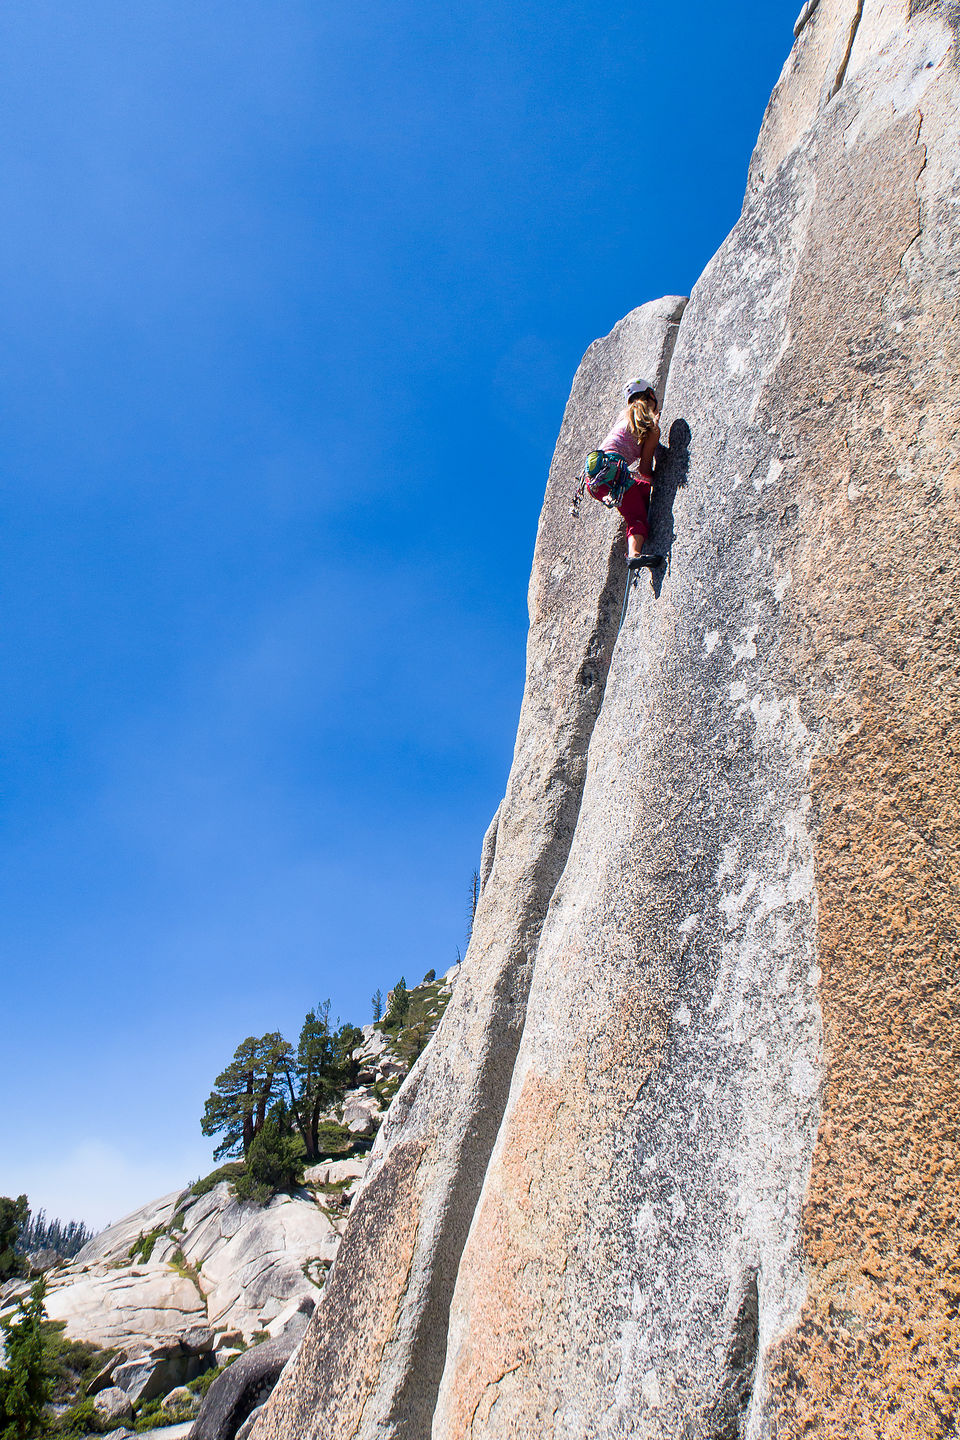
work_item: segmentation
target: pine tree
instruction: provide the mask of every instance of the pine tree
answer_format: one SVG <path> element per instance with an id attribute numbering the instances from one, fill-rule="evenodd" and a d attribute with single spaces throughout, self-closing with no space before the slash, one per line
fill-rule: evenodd
<path id="1" fill-rule="evenodd" d="M 0 1197 L 0 1283 L 25 1272 L 21 1259 L 17 1252 L 18 1241 L 22 1231 L 29 1221 L 29 1208 L 26 1195 L 21 1195 L 15 1200 L 9 1197 Z"/>
<path id="2" fill-rule="evenodd" d="M 216 1079 L 214 1089 L 206 1102 L 201 1128 L 204 1135 L 223 1134 L 224 1138 L 215 1150 L 215 1159 L 240 1154 L 246 1157 L 256 1135 L 263 1126 L 269 1106 L 282 1080 L 293 1049 L 279 1032 L 270 1032 L 259 1038 L 249 1037 L 238 1046 L 231 1063 Z"/>
<path id="3" fill-rule="evenodd" d="M 373 1023 L 376 1024 L 380 1022 L 383 1014 L 383 997 L 381 989 L 378 987 L 371 999 L 373 1018 Z"/>
<path id="4" fill-rule="evenodd" d="M 237 1198 L 263 1204 L 279 1191 L 288 1191 L 301 1182 L 303 1177 L 303 1163 L 296 1141 L 290 1134 L 284 1106 L 280 1103 L 272 1109 L 251 1144 L 244 1171 L 233 1183 Z"/>
<path id="5" fill-rule="evenodd" d="M 474 871 L 471 876 L 467 909 L 467 920 L 466 941 L 468 945 L 472 936 L 474 923 L 480 892 L 480 879 L 478 871 Z"/>
<path id="6" fill-rule="evenodd" d="M 346 1091 L 355 1087 L 358 1083 L 359 1067 L 359 1048 L 363 1042 L 363 1031 L 350 1023 L 339 1025 L 334 1037 L 334 1078 L 338 1101 L 343 1098 Z"/>
<path id="7" fill-rule="evenodd" d="M 410 996 L 402 975 L 388 997 L 389 1001 L 389 1010 L 384 1022 L 385 1028 L 394 1028 L 402 1025 L 408 1013 L 410 1004 Z"/>
<path id="8" fill-rule="evenodd" d="M 338 1024 L 334 1031 L 330 1023 L 330 1001 L 326 1000 L 306 1015 L 296 1054 L 285 1066 L 292 1115 L 302 1138 L 308 1161 L 319 1158 L 319 1136 L 322 1119 L 340 1101 L 347 1090 L 356 1083 L 358 1064 L 353 1055 L 362 1040 L 362 1032 L 355 1026 Z"/>
<path id="9" fill-rule="evenodd" d="M 73 1220 L 66 1222 L 57 1219 L 47 1222 L 45 1210 L 41 1208 L 35 1215 L 31 1214 L 21 1230 L 16 1248 L 20 1255 L 25 1255 L 48 1248 L 54 1250 L 65 1259 L 71 1259 L 97 1233 L 84 1222 Z"/>
<path id="10" fill-rule="evenodd" d="M 333 1104 L 331 1076 L 334 1056 L 333 1041 L 330 1025 L 330 1003 L 329 999 L 307 1013 L 301 1031 L 296 1055 L 290 1057 L 285 1069 L 293 1116 L 302 1139 L 308 1161 L 313 1162 L 318 1156 L 318 1130 L 322 1114 Z"/>
<path id="11" fill-rule="evenodd" d="M 40 1433 L 43 1425 L 43 1410 L 51 1392 L 51 1378 L 44 1358 L 42 1324 L 45 1318 L 44 1304 L 45 1284 L 41 1277 L 32 1288 L 28 1297 L 17 1299 L 18 1317 L 8 1324 L 6 1339 L 6 1366 L 0 1373 L 0 1440 L 25 1440 Z"/>

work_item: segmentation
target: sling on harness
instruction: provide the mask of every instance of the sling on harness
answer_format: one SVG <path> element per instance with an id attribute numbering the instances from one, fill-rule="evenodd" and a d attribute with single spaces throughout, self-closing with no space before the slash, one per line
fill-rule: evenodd
<path id="1" fill-rule="evenodd" d="M 595 450 L 587 455 L 571 505 L 572 518 L 578 518 L 580 504 L 585 491 L 589 491 L 591 497 L 610 508 L 617 508 L 626 493 L 636 482 L 626 459 L 616 452 Z M 607 494 L 597 493 L 605 488 Z"/>

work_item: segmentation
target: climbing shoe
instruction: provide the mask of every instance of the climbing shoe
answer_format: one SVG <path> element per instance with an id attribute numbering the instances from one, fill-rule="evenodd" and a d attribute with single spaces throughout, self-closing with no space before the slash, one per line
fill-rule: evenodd
<path id="1" fill-rule="evenodd" d="M 640 555 L 627 557 L 627 570 L 636 570 L 642 568 L 657 568 L 665 563 L 665 557 L 657 554 L 646 553 Z"/>

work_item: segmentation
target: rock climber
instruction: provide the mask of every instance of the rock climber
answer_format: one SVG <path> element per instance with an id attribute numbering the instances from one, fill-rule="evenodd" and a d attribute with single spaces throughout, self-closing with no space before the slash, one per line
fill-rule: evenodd
<path id="1" fill-rule="evenodd" d="M 626 522 L 627 567 L 631 570 L 643 567 L 656 568 L 663 564 L 664 556 L 641 552 L 649 533 L 648 510 L 653 480 L 653 462 L 660 435 L 659 424 L 660 407 L 653 384 L 637 378 L 624 387 L 625 406 L 595 452 L 588 456 L 585 471 L 586 487 L 594 498 L 618 510 Z M 638 461 L 637 472 L 629 470 Z"/>

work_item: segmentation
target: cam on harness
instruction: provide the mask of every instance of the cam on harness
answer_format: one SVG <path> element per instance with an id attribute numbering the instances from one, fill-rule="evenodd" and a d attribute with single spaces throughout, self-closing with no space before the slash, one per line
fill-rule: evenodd
<path id="1" fill-rule="evenodd" d="M 636 482 L 626 459 L 614 451 L 593 450 L 587 456 L 574 495 L 571 507 L 572 518 L 578 518 L 580 504 L 586 490 L 592 497 L 609 508 L 617 508 L 625 494 Z"/>

